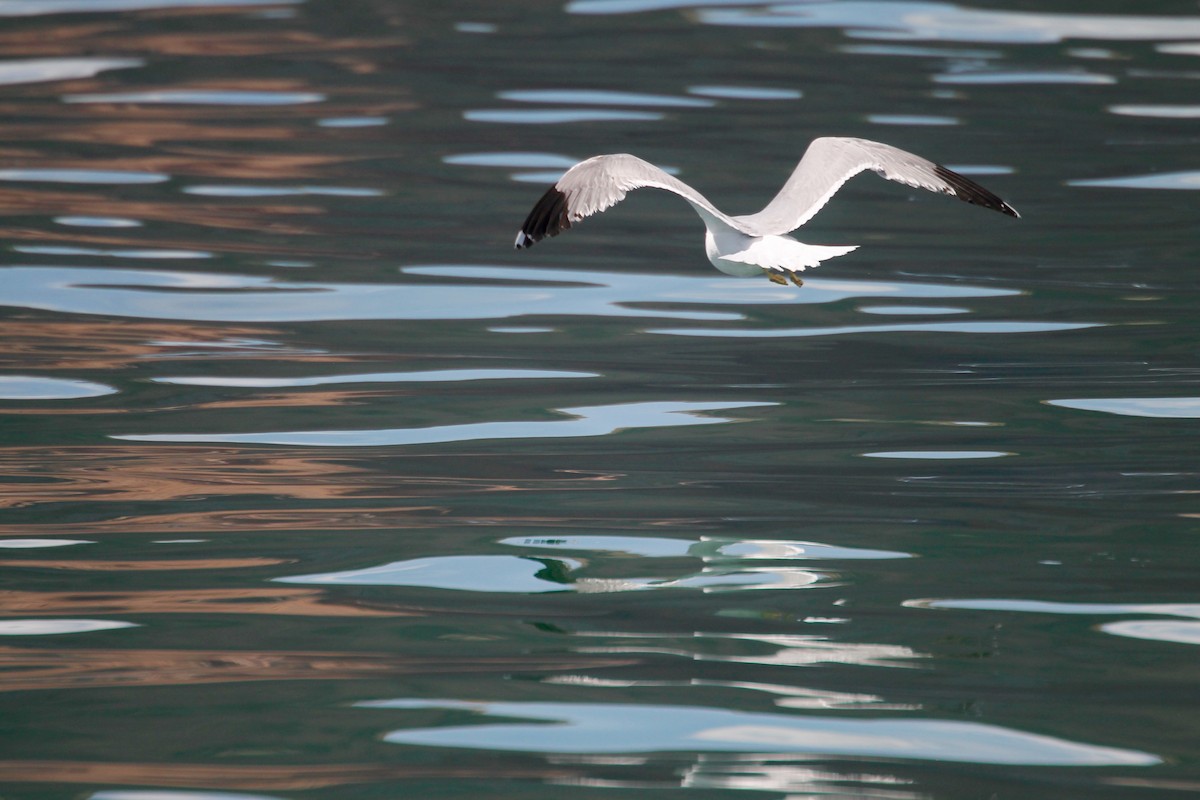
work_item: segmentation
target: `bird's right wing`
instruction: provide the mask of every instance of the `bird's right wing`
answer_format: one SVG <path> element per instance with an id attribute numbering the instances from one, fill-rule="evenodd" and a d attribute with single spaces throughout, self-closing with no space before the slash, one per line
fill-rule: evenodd
<path id="1" fill-rule="evenodd" d="M 544 238 L 556 236 L 583 218 L 604 211 L 624 199 L 629 191 L 640 188 L 657 188 L 677 194 L 690 203 L 706 222 L 716 220 L 737 230 L 746 230 L 743 226 L 718 210 L 699 192 L 650 163 L 629 154 L 612 154 L 592 157 L 573 166 L 536 203 L 518 232 L 514 245 L 516 249 L 527 248 Z"/>
<path id="2" fill-rule="evenodd" d="M 874 171 L 886 179 L 912 186 L 957 197 L 961 200 L 1016 217 L 1018 213 L 998 196 L 971 180 L 940 165 L 913 154 L 888 145 L 864 139 L 825 137 L 813 141 L 783 187 L 773 200 L 760 213 L 734 218 L 752 227 L 757 235 L 781 235 L 796 229 L 812 218 L 849 179 L 866 170 Z"/>

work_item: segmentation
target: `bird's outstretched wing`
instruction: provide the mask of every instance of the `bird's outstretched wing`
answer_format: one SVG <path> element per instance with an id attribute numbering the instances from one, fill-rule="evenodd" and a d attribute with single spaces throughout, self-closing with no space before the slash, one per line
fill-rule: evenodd
<path id="1" fill-rule="evenodd" d="M 757 235 L 782 235 L 798 228 L 814 216 L 846 181 L 865 170 L 872 170 L 887 179 L 911 186 L 954 196 L 966 202 L 1019 218 L 1017 211 L 993 193 L 971 180 L 945 167 L 889 145 L 863 139 L 824 137 L 813 141 L 779 193 L 761 212 L 733 218 L 751 227 Z"/>
<path id="2" fill-rule="evenodd" d="M 527 248 L 544 238 L 556 236 L 583 218 L 604 211 L 624 199 L 629 191 L 640 188 L 657 188 L 677 194 L 690 203 L 706 222 L 714 220 L 734 229 L 748 232 L 746 228 L 718 210 L 699 192 L 650 163 L 629 154 L 612 154 L 592 157 L 573 166 L 536 203 L 518 232 L 514 245 L 516 249 Z"/>

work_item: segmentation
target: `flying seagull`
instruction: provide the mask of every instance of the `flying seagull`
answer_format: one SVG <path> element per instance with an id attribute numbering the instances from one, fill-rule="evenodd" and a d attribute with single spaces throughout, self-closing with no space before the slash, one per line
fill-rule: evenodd
<path id="1" fill-rule="evenodd" d="M 865 139 L 825 137 L 813 141 L 781 190 L 763 210 L 753 215 L 729 216 L 719 210 L 699 192 L 650 163 L 627 153 L 595 156 L 572 166 L 536 203 L 516 236 L 515 249 L 527 248 L 546 237 L 554 237 L 582 219 L 612 207 L 635 188 L 655 188 L 673 192 L 689 202 L 706 226 L 705 247 L 707 258 L 720 271 L 737 277 L 764 274 L 772 281 L 786 286 L 788 278 L 798 286 L 802 283 L 798 273 L 825 260 L 851 252 L 858 246 L 822 246 L 805 244 L 787 235 L 810 220 L 848 179 L 867 169 L 895 182 L 954 196 L 969 203 L 1019 218 L 1016 210 L 990 191 L 950 169 L 894 147 Z"/>

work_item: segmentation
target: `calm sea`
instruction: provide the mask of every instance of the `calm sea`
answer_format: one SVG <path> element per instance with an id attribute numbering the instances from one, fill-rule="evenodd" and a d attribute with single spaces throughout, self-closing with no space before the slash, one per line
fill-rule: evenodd
<path id="1" fill-rule="evenodd" d="M 0 0 L 0 794 L 6 800 L 377 800 L 405 797 L 533 800 L 1168 799 L 1200 795 L 1200 282 L 1200 11 L 1194 2 L 758 2 L 731 0 L 460 0 Z M 1021 210 L 1021 221 L 867 175 L 851 181 L 799 237 L 814 244 L 863 246 L 807 275 L 803 288 L 721 275 L 706 262 L 700 222 L 679 198 L 649 190 L 527 252 L 511 246 L 528 208 L 573 162 L 597 153 L 632 152 L 671 171 L 731 213 L 756 212 L 776 192 L 811 139 L 827 134 L 878 139 L 934 159 L 981 182 Z"/>

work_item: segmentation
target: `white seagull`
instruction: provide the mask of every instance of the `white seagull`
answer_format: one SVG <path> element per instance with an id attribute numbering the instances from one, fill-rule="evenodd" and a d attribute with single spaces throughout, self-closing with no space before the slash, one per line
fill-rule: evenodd
<path id="1" fill-rule="evenodd" d="M 752 276 L 764 273 L 771 281 L 785 286 L 789 277 L 798 287 L 802 283 L 798 273 L 825 260 L 851 252 L 858 246 L 822 246 L 805 244 L 787 235 L 811 219 L 849 178 L 869 169 L 892 181 L 945 194 L 1018 218 L 1017 210 L 984 187 L 943 166 L 886 144 L 855 138 L 822 137 L 813 141 L 781 190 L 763 210 L 753 215 L 729 216 L 719 210 L 699 192 L 650 163 L 627 153 L 595 156 L 572 166 L 536 203 L 516 236 L 515 249 L 527 248 L 546 237 L 553 237 L 582 219 L 612 207 L 635 188 L 657 188 L 678 194 L 692 206 L 706 226 L 705 247 L 707 257 L 719 271 L 736 276 Z"/>

